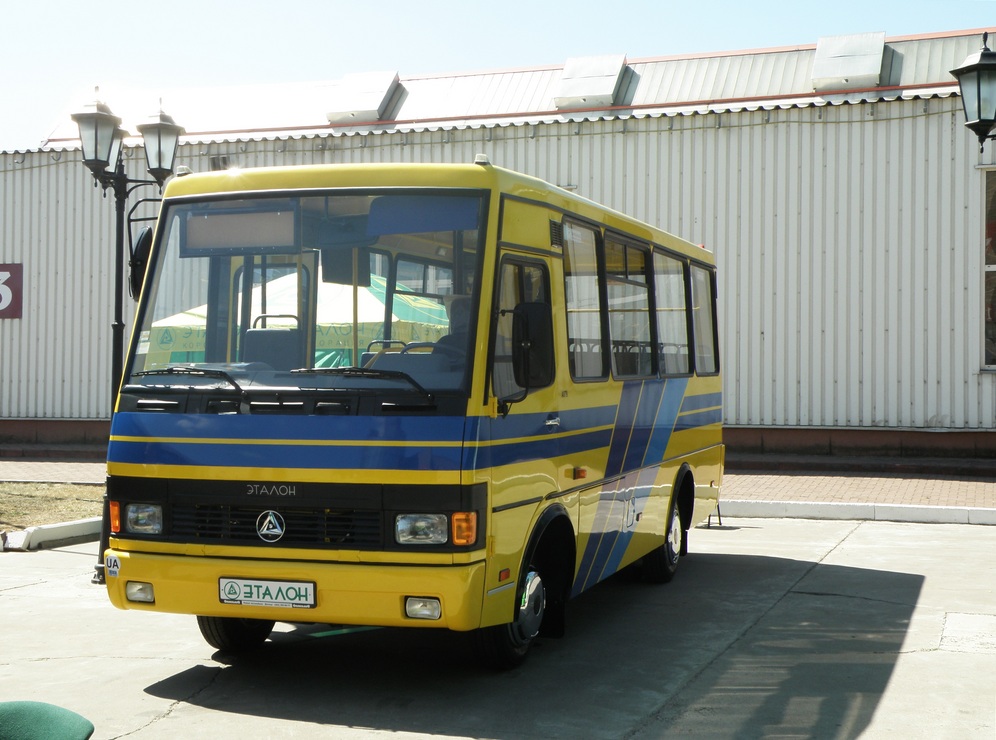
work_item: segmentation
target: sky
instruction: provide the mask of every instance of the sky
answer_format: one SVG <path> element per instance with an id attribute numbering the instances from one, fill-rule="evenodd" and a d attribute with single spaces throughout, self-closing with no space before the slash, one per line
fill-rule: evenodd
<path id="1" fill-rule="evenodd" d="M 383 0 L 173 0 L 166 2 L 51 0 L 36 4 L 17 0 L 0 9 L 0 151 L 35 149 L 74 112 L 95 99 L 94 90 L 141 89 L 153 100 L 160 90 L 260 84 L 332 81 L 355 72 L 396 71 L 403 77 L 563 64 L 570 57 L 625 53 L 628 59 L 814 44 L 823 36 L 885 31 L 886 37 L 996 27 L 996 0 L 830 0 L 826 2 L 770 0 L 723 2 L 716 0 Z M 115 101 L 101 95 L 113 110 Z M 161 105 L 168 112 L 168 97 Z"/>

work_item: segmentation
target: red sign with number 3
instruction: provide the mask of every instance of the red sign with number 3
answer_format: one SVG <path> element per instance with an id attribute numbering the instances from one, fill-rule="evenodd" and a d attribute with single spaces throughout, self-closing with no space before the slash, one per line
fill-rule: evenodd
<path id="1" fill-rule="evenodd" d="M 22 315 L 23 291 L 23 264 L 0 264 L 0 319 L 20 319 Z"/>

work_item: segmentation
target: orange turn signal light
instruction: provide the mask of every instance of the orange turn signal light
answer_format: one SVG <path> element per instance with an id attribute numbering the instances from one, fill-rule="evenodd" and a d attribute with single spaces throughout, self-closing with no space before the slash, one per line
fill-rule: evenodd
<path id="1" fill-rule="evenodd" d="M 121 532 L 121 520 L 120 503 L 116 501 L 109 501 L 109 515 L 110 531 L 116 534 Z"/>
<path id="2" fill-rule="evenodd" d="M 451 517 L 451 524 L 452 544 L 460 546 L 467 546 L 475 544 L 477 533 L 477 512 L 456 512 Z"/>

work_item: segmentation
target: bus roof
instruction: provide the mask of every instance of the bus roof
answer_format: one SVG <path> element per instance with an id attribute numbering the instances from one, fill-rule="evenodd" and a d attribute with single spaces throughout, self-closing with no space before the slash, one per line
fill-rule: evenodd
<path id="1" fill-rule="evenodd" d="M 175 176 L 167 183 L 164 194 L 165 199 L 240 193 L 258 193 L 270 191 L 344 189 L 390 187 L 417 187 L 482 189 L 497 191 L 530 200 L 540 200 L 561 211 L 569 212 L 640 239 L 685 252 L 700 260 L 713 263 L 713 255 L 707 250 L 675 235 L 540 179 L 483 162 L 473 163 L 385 163 L 329 164 L 229 169 L 220 171 Z"/>

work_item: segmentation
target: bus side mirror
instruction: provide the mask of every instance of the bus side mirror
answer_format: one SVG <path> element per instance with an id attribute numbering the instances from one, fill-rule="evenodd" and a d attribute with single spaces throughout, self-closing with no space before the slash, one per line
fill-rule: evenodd
<path id="1" fill-rule="evenodd" d="M 140 231 L 130 255 L 129 266 L 129 287 L 131 298 L 138 300 L 145 274 L 152 243 L 153 231 L 152 227 L 143 227 Z"/>
<path id="2" fill-rule="evenodd" d="M 519 303 L 514 309 L 512 330 L 513 370 L 516 384 L 525 389 L 541 388 L 550 385 L 554 378 L 553 322 L 551 305 L 542 302 Z"/>

